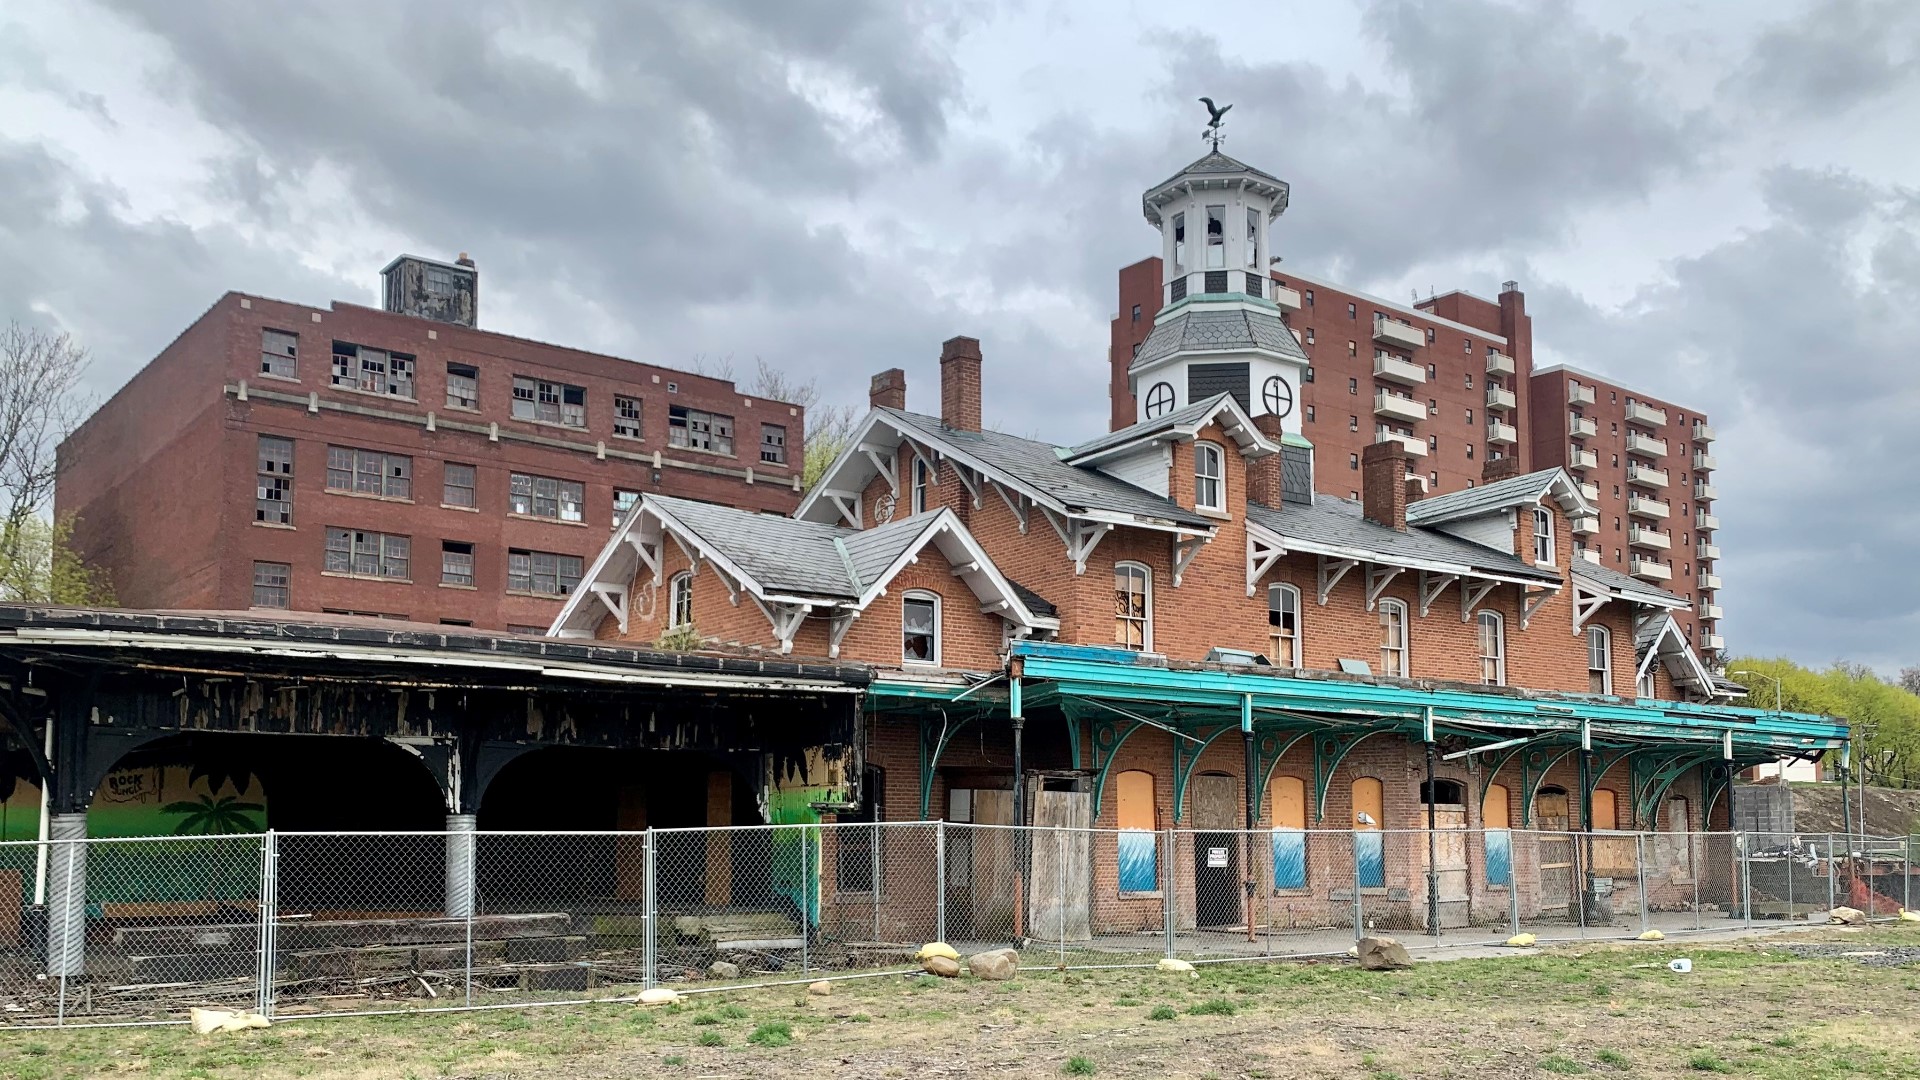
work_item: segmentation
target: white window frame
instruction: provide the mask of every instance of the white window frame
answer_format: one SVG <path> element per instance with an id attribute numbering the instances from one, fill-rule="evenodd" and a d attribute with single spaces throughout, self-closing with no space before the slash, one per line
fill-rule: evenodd
<path id="1" fill-rule="evenodd" d="M 1505 686 L 1507 681 L 1506 666 L 1506 644 L 1504 618 L 1499 612 L 1483 610 L 1478 614 L 1477 633 L 1482 682 L 1486 685 Z"/>
<path id="2" fill-rule="evenodd" d="M 1552 514 L 1547 508 L 1539 506 L 1532 507 L 1531 524 L 1535 562 L 1544 565 L 1554 565 L 1554 535 Z"/>
<path id="3" fill-rule="evenodd" d="M 667 629 L 671 630 L 693 625 L 694 616 L 693 605 L 692 572 L 682 571 L 669 578 L 669 602 L 667 616 Z"/>
<path id="4" fill-rule="evenodd" d="M 1116 563 L 1114 568 L 1116 599 L 1120 593 L 1120 578 L 1123 573 L 1137 574 L 1141 584 L 1142 610 L 1143 616 L 1137 619 L 1130 615 L 1122 615 L 1116 605 L 1116 632 L 1122 623 L 1139 624 L 1141 631 L 1141 641 L 1138 651 L 1151 652 L 1153 648 L 1153 577 L 1151 568 L 1142 563 L 1127 561 Z M 1133 645 L 1123 640 L 1117 634 L 1115 645 L 1132 650 Z M 1127 595 L 1133 595 L 1133 590 L 1129 588 Z"/>
<path id="5" fill-rule="evenodd" d="M 1378 602 L 1379 621 L 1383 629 L 1381 648 L 1382 674 L 1400 678 L 1410 678 L 1410 635 L 1407 604 L 1399 599 L 1383 599 Z"/>
<path id="6" fill-rule="evenodd" d="M 919 514 L 925 511 L 930 480 L 930 473 L 924 460 L 915 455 L 911 467 L 911 483 L 910 514 Z"/>
<path id="7" fill-rule="evenodd" d="M 901 662 L 906 665 L 939 667 L 942 663 L 942 608 L 940 594 L 925 590 L 910 590 L 902 595 L 902 651 Z M 930 659 L 921 659 L 909 656 L 906 647 L 906 606 L 910 603 L 926 603 L 932 606 L 932 623 Z"/>
<path id="8" fill-rule="evenodd" d="M 1281 642 L 1286 642 L 1289 656 L 1276 655 L 1272 659 L 1276 667 L 1298 670 L 1304 666 L 1302 656 L 1302 607 L 1300 590 L 1291 584 L 1271 584 L 1268 588 L 1269 634 L 1278 655 Z M 1276 596 L 1286 596 L 1291 606 L 1293 628 L 1289 633 L 1274 621 Z"/>
<path id="9" fill-rule="evenodd" d="M 1584 639 L 1588 653 L 1589 692 L 1597 692 L 1592 690 L 1593 674 L 1598 671 L 1601 675 L 1601 688 L 1597 693 L 1612 694 L 1611 639 L 1611 634 L 1607 628 L 1598 625 L 1588 627 Z M 1594 663 L 1596 642 L 1599 647 L 1600 666 L 1596 667 Z"/>
<path id="10" fill-rule="evenodd" d="M 1195 442 L 1195 504 L 1197 508 L 1216 511 L 1224 511 L 1226 507 L 1226 497 L 1224 469 L 1225 451 L 1220 445 L 1206 441 Z M 1206 467 L 1210 458 L 1212 466 L 1211 474 Z M 1211 500 L 1207 496 L 1207 487 L 1211 485 Z"/>
<path id="11" fill-rule="evenodd" d="M 1640 674 L 1637 680 L 1636 690 L 1640 697 L 1648 699 L 1655 699 L 1657 686 L 1655 673 L 1653 668 L 1650 664 L 1646 671 Z"/>

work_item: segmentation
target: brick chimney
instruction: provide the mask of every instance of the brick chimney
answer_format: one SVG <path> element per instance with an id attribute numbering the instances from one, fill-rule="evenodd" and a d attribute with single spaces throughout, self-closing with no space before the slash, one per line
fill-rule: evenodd
<path id="1" fill-rule="evenodd" d="M 1425 497 L 1428 493 L 1426 478 L 1417 476 L 1408 476 L 1405 482 L 1407 503 L 1411 504 Z"/>
<path id="2" fill-rule="evenodd" d="M 891 368 L 873 375 L 870 383 L 869 398 L 871 408 L 889 408 L 904 411 L 906 406 L 906 387 L 904 370 L 899 368 Z"/>
<path id="3" fill-rule="evenodd" d="M 1490 483 L 1520 475 L 1524 472 L 1523 464 L 1517 456 L 1509 455 L 1496 459 L 1489 459 L 1484 463 L 1482 479 L 1483 483 Z"/>
<path id="4" fill-rule="evenodd" d="M 1369 443 L 1362 455 L 1362 496 L 1363 514 L 1367 519 L 1400 531 L 1406 531 L 1406 512 L 1408 501 L 1406 450 L 1399 442 Z"/>
<path id="5" fill-rule="evenodd" d="M 982 353 L 978 339 L 957 335 L 943 343 L 940 361 L 941 375 L 941 415 L 944 424 L 951 430 L 980 432 L 982 425 L 981 384 Z"/>
<path id="6" fill-rule="evenodd" d="M 1248 500 L 1275 509 L 1280 508 L 1284 500 L 1283 455 L 1277 453 L 1248 462 L 1246 478 Z M 1254 427 L 1270 441 L 1277 444 L 1283 440 L 1283 420 L 1270 412 L 1254 418 Z"/>

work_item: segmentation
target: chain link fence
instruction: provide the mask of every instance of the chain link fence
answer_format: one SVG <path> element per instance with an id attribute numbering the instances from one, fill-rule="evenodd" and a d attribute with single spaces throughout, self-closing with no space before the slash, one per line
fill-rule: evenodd
<path id="1" fill-rule="evenodd" d="M 456 818 L 444 833 L 314 833 L 0 842 L 0 1026 L 177 1023 L 192 1005 L 254 1009 L 279 1016 L 497 1007 L 631 999 L 653 985 L 686 990 L 916 971 L 919 945 L 943 939 L 963 953 L 1013 946 L 1030 969 L 1146 965 L 1168 956 L 1203 962 L 1344 955 L 1366 933 L 1391 935 L 1412 950 L 1500 944 L 1523 932 L 1543 942 L 1695 933 L 1818 921 L 1844 906 L 1870 920 L 1892 920 L 1912 901 L 1913 838 L 1804 834 L 1483 830 L 1131 830 L 912 822 L 534 833 L 475 831 Z"/>

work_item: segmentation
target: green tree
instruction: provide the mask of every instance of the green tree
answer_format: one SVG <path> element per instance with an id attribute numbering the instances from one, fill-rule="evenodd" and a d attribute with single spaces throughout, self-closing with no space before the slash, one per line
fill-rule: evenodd
<path id="1" fill-rule="evenodd" d="M 1729 661 L 1728 676 L 1748 687 L 1749 693 L 1741 703 L 1749 708 L 1774 709 L 1777 679 L 1779 707 L 1787 711 L 1829 716 L 1844 720 L 1852 730 L 1859 767 L 1865 782 L 1887 786 L 1920 787 L 1920 697 L 1903 685 L 1885 680 L 1867 666 L 1842 660 L 1819 672 L 1784 658 L 1765 659 L 1742 657 Z M 1829 752 L 1828 766 L 1838 768 L 1839 752 Z"/>
<path id="2" fill-rule="evenodd" d="M 104 571 L 86 563 L 71 546 L 72 517 L 54 521 L 32 514 L 19 522 L 0 522 L 0 601 L 110 607 L 115 601 L 112 585 Z"/>

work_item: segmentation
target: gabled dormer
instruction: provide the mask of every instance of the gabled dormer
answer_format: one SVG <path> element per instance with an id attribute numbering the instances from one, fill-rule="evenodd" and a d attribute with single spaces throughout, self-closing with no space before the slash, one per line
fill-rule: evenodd
<path id="1" fill-rule="evenodd" d="M 1571 539 L 1574 522 L 1596 514 L 1569 473 L 1560 467 L 1529 473 L 1501 476 L 1498 466 L 1511 458 L 1489 463 L 1487 482 L 1477 487 L 1421 499 L 1407 507 L 1407 524 L 1435 529 L 1484 546 L 1511 553 L 1536 567 L 1557 569 L 1563 577 L 1571 566 L 1573 551 Z"/>
<path id="2" fill-rule="evenodd" d="M 1061 459 L 1069 465 L 1095 470 L 1166 497 L 1182 507 L 1207 516 L 1234 517 L 1245 511 L 1247 465 L 1281 453 L 1280 441 L 1264 434 L 1231 394 L 1223 393 L 1061 451 Z"/>

